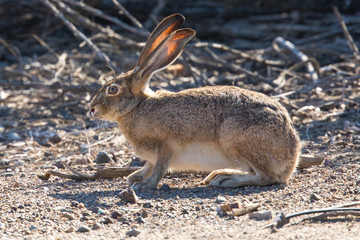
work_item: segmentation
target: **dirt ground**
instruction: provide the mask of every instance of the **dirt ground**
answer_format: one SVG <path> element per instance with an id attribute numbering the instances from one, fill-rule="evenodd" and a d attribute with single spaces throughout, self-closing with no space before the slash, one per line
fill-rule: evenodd
<path id="1" fill-rule="evenodd" d="M 261 187 L 248 187 L 231 189 L 211 188 L 199 184 L 206 175 L 195 173 L 168 174 L 160 183 L 158 189 L 136 191 L 137 198 L 134 203 L 122 200 L 120 196 L 128 189 L 124 178 L 75 181 L 52 176 L 48 181 L 37 178 L 49 170 L 68 172 L 60 162 L 64 162 L 83 173 L 92 173 L 97 168 L 94 160 L 100 151 L 106 151 L 113 159 L 112 166 L 141 166 L 145 161 L 138 158 L 114 123 L 96 120 L 87 116 L 88 104 L 96 90 L 109 74 L 109 69 L 95 55 L 91 49 L 79 47 L 81 42 L 57 19 L 52 16 L 47 18 L 46 33 L 40 35 L 46 44 L 28 34 L 36 30 L 22 29 L 24 35 L 9 35 L 1 39 L 0 76 L 0 239 L 126 239 L 133 235 L 140 239 L 359 239 L 360 233 L 360 109 L 360 97 L 359 54 L 347 45 L 348 41 L 332 12 L 323 14 L 292 12 L 292 16 L 300 13 L 302 26 L 319 32 L 296 32 L 298 28 L 282 29 L 284 18 L 266 29 L 274 34 L 266 39 L 262 36 L 265 22 L 283 15 L 270 14 L 265 17 L 254 16 L 241 20 L 229 20 L 201 32 L 204 37 L 233 48 L 243 45 L 250 50 L 240 53 L 228 50 L 212 48 L 217 55 L 201 55 L 206 51 L 194 44 L 188 47 L 189 52 L 185 52 L 186 63 L 181 59 L 174 67 L 156 75 L 150 86 L 155 89 L 164 88 L 175 91 L 201 85 L 230 84 L 266 93 L 279 100 L 287 108 L 300 135 L 303 145 L 302 153 L 322 157 L 322 164 L 297 170 L 287 184 Z M 271 40 L 276 36 L 283 36 L 297 43 L 300 51 L 319 62 L 319 80 L 314 80 L 306 67 L 308 62 L 298 67 L 287 51 L 275 51 Z M 107 53 L 120 69 L 127 69 L 135 63 L 139 48 L 135 43 L 124 49 L 120 43 L 119 47 L 111 51 L 107 41 L 93 38 L 102 50 Z M 309 210 L 328 208 L 351 203 L 353 210 L 347 213 L 309 219 L 322 214 L 308 214 L 292 218 L 289 223 L 281 227 L 269 227 L 281 213 L 286 215 Z M 270 216 L 266 219 L 247 214 L 236 216 L 219 214 L 218 207 L 237 202 L 259 205 L 257 212 L 266 212 Z M 351 31 L 360 24 L 360 16 L 356 13 L 347 15 L 349 30 L 358 46 L 360 34 L 358 30 Z M 230 30 L 235 23 L 253 30 L 252 37 L 247 39 Z M 261 82 L 266 74 L 268 80 L 283 76 L 274 81 L 275 85 Z M 190 21 L 187 26 L 197 28 L 202 22 L 195 23 Z M 146 37 L 134 36 L 135 41 L 144 42 Z M 223 37 L 211 38 L 215 32 Z M 274 61 L 266 63 L 258 58 Z M 191 54 L 198 54 L 199 59 L 194 58 Z M 277 60 L 286 62 L 277 65 Z"/>

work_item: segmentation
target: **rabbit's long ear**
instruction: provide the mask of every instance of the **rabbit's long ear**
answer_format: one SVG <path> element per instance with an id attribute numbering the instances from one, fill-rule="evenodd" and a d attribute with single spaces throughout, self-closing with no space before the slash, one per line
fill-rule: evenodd
<path id="1" fill-rule="evenodd" d="M 188 42 L 195 36 L 196 32 L 192 29 L 184 28 L 185 29 L 180 29 L 173 32 L 158 45 L 149 55 L 142 64 L 137 66 L 135 73 L 138 76 L 133 84 L 133 88 L 134 92 L 143 91 L 147 86 L 151 76 L 156 72 L 161 70 L 165 68 L 176 60 L 180 55 Z"/>
<path id="2" fill-rule="evenodd" d="M 143 64 L 146 59 L 157 46 L 167 37 L 174 31 L 180 27 L 182 25 L 185 20 L 184 16 L 180 14 L 174 14 L 167 17 L 160 22 L 151 34 L 147 41 L 147 42 L 142 51 L 139 58 L 137 65 L 140 66 Z"/>

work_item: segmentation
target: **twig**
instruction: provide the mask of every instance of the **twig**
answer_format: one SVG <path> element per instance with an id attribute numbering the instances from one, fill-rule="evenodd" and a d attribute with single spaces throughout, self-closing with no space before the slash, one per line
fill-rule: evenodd
<path id="1" fill-rule="evenodd" d="M 158 0 L 157 6 L 154 8 L 153 9 L 149 15 L 148 19 L 145 21 L 144 25 L 143 25 L 145 29 L 151 28 L 150 27 L 151 23 L 153 20 L 156 24 L 156 18 L 159 14 L 159 12 L 163 9 L 166 4 L 166 0 Z"/>
<path id="2" fill-rule="evenodd" d="M 12 45 L 7 42 L 2 38 L 0 36 L 0 43 L 9 50 L 10 53 L 18 60 L 19 64 L 19 69 L 23 69 L 23 63 L 22 59 L 21 54 L 18 48 Z"/>
<path id="3" fill-rule="evenodd" d="M 296 41 L 295 43 L 298 45 L 303 45 L 309 43 L 313 43 L 320 40 L 331 37 L 335 35 L 339 34 L 343 31 L 340 29 L 333 29 L 335 30 L 330 30 L 330 31 L 314 35 L 313 35 L 310 37 L 301 39 Z M 349 25 L 348 30 L 355 30 L 360 28 L 360 27 L 357 23 L 357 25 L 350 26 Z"/>
<path id="4" fill-rule="evenodd" d="M 347 211 L 345 212 L 332 212 L 326 213 L 316 216 L 302 219 L 302 221 L 313 221 L 324 220 L 328 218 L 329 217 L 345 216 L 346 217 L 350 215 L 359 217 L 360 216 L 360 212 L 356 211 Z"/>
<path id="5" fill-rule="evenodd" d="M 119 8 L 119 9 L 125 16 L 129 18 L 129 19 L 133 24 L 141 29 L 143 28 L 142 24 L 132 15 L 128 12 L 126 8 L 125 8 L 116 0 L 112 0 L 112 1 L 117 8 Z"/>
<path id="6" fill-rule="evenodd" d="M 86 11 L 111 22 L 121 27 L 126 30 L 141 36 L 143 36 L 147 37 L 150 33 L 144 30 L 130 26 L 127 24 L 116 18 L 110 16 L 98 9 L 96 9 L 87 5 L 82 2 L 78 2 L 71 0 L 63 0 L 66 2 L 74 6 L 76 6 Z M 39 0 L 42 1 L 44 0 Z"/>
<path id="7" fill-rule="evenodd" d="M 19 89 L 28 89 L 32 88 L 37 89 L 50 89 L 55 91 L 59 89 L 60 88 L 65 91 L 67 91 L 75 93 L 85 93 L 83 92 L 87 90 L 85 89 L 95 88 L 99 89 L 102 85 L 95 83 L 90 86 L 90 85 L 85 85 L 80 86 L 74 85 L 67 86 L 69 85 L 61 85 L 57 82 L 54 82 L 56 83 L 50 85 L 38 83 L 31 83 L 31 84 L 20 82 L 22 81 L 8 81 L 0 79 L 0 86 L 2 86 L 7 88 L 11 88 L 13 87 Z M 23 72 L 19 73 L 22 74 L 22 73 Z"/>
<path id="8" fill-rule="evenodd" d="M 283 213 L 278 214 L 274 221 L 270 224 L 265 226 L 265 228 L 277 226 L 275 227 L 280 228 L 289 223 L 291 218 L 292 218 L 304 215 L 314 214 L 319 213 L 340 212 L 359 212 L 360 214 L 360 208 L 347 208 L 347 206 L 355 206 L 360 204 L 360 202 L 353 202 L 355 203 L 351 203 L 351 205 L 343 205 L 335 207 L 321 209 L 309 210 L 295 213 L 286 215 Z"/>
<path id="9" fill-rule="evenodd" d="M 309 57 L 307 56 L 303 53 L 298 50 L 294 44 L 289 41 L 288 41 L 281 37 L 278 37 L 274 39 L 273 44 L 274 49 L 277 50 L 278 46 L 280 46 L 288 50 L 301 61 L 304 62 L 309 60 Z M 316 83 L 319 79 L 318 75 L 313 65 L 309 62 L 306 66 L 312 80 Z"/>
<path id="10" fill-rule="evenodd" d="M 32 37 L 35 39 L 44 47 L 52 54 L 56 57 L 59 57 L 59 55 L 45 42 L 36 34 L 32 34 Z"/>
<path id="11" fill-rule="evenodd" d="M 236 56 L 243 58 L 261 63 L 268 65 L 279 66 L 283 66 L 285 63 L 283 61 L 277 60 L 271 60 L 262 58 L 260 55 L 255 55 L 253 56 L 249 54 L 239 50 L 232 48 L 229 47 L 222 44 L 216 43 L 202 42 L 198 42 L 193 44 L 189 44 L 188 47 L 194 46 L 200 48 L 209 47 L 232 53 Z"/>
<path id="12" fill-rule="evenodd" d="M 360 60 L 360 54 L 359 50 L 352 37 L 344 21 L 341 16 L 337 7 L 335 6 L 333 6 L 333 10 L 340 24 L 346 38 L 347 42 L 347 43 L 349 47 L 352 51 L 354 56 L 357 60 Z"/>
<path id="13" fill-rule="evenodd" d="M 110 58 L 104 53 L 88 38 L 81 32 L 77 29 L 75 25 L 74 25 L 68 20 L 66 18 L 49 0 L 38 0 L 40 1 L 45 5 L 51 9 L 57 17 L 61 19 L 66 26 L 74 33 L 74 35 L 80 38 L 86 42 L 96 53 L 100 59 L 109 64 L 112 65 L 111 62 Z"/>

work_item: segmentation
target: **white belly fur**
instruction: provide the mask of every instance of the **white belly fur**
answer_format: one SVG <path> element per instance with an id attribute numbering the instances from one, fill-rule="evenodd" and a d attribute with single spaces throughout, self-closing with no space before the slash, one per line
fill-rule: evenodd
<path id="1" fill-rule="evenodd" d="M 234 167 L 230 160 L 224 155 L 219 146 L 213 143 L 199 143 L 191 143 L 183 147 L 177 146 L 177 144 L 172 145 L 175 149 L 176 154 L 170 163 L 169 170 L 182 171 L 210 171 L 218 169 L 230 168 Z"/>

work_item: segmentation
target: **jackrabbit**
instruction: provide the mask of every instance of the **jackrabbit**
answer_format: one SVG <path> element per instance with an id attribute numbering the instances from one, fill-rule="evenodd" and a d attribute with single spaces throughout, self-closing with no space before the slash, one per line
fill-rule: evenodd
<path id="1" fill-rule="evenodd" d="M 137 65 L 133 70 L 118 76 L 101 88 L 91 102 L 90 111 L 92 116 L 103 119 L 117 122 L 121 131 L 132 145 L 136 153 L 147 161 L 144 167 L 128 176 L 127 181 L 128 185 L 135 189 L 147 189 L 156 188 L 159 182 L 168 170 L 197 172 L 212 171 L 203 182 L 211 186 L 230 187 L 239 187 L 249 185 L 254 185 L 258 186 L 279 183 L 285 183 L 293 173 L 298 163 L 300 148 L 300 141 L 297 133 L 285 108 L 277 101 L 263 94 L 231 86 L 215 86 L 184 90 L 176 93 L 161 90 L 154 93 L 148 86 L 149 80 L 154 73 L 167 67 L 179 57 L 185 46 L 195 35 L 195 30 L 187 28 L 178 29 L 184 21 L 184 17 L 180 14 L 174 14 L 161 21 L 150 36 L 138 60 Z"/>

